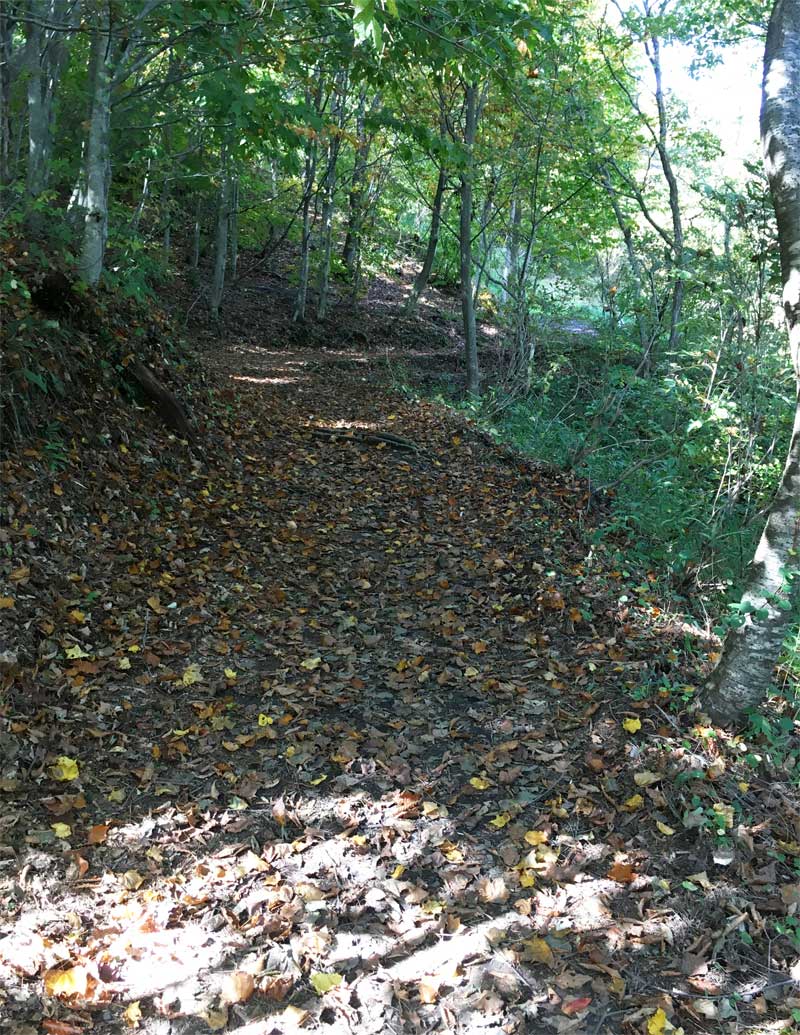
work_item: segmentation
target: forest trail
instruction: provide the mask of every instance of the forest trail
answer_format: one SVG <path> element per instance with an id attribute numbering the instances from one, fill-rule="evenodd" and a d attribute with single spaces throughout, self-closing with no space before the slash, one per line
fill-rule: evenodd
<path id="1" fill-rule="evenodd" d="M 740 1019 L 774 1009 L 763 993 L 780 974 L 775 946 L 737 938 L 742 923 L 776 898 L 761 881 L 780 831 L 742 829 L 730 860 L 682 819 L 692 794 L 707 808 L 766 791 L 766 784 L 730 784 L 716 747 L 667 711 L 667 701 L 638 699 L 629 692 L 675 662 L 675 638 L 646 583 L 635 588 L 592 542 L 592 515 L 582 483 L 514 456 L 442 407 L 410 400 L 390 388 L 381 356 L 364 348 L 262 348 L 249 337 L 207 352 L 206 363 L 217 400 L 216 421 L 192 452 L 154 428 L 149 414 L 109 427 L 105 447 L 65 448 L 55 470 L 40 450 L 20 450 L 2 469 L 10 514 L 7 616 L 14 620 L 19 656 L 4 659 L 9 693 L 3 726 L 0 956 L 1 1031 L 103 1035 L 131 1030 L 147 1033 L 339 1031 L 580 1032 L 667 1031 L 668 1016 L 688 1033 L 729 1018 L 726 996 L 736 993 Z M 765 980 L 747 999 L 755 973 Z"/>

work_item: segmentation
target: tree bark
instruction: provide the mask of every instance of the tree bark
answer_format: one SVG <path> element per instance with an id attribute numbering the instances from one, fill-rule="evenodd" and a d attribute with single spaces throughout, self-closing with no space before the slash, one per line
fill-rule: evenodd
<path id="1" fill-rule="evenodd" d="M 298 286 L 292 318 L 293 322 L 301 322 L 305 320 L 309 277 L 311 238 L 311 207 L 315 186 L 318 146 L 316 134 L 306 144 L 301 212 L 302 216 L 301 227 L 300 257 Z M 315 110 L 319 113 L 322 103 L 323 79 L 320 72 L 315 101 Z M 306 96 L 306 102 L 310 102 L 310 91 Z"/>
<path id="2" fill-rule="evenodd" d="M 224 289 L 228 247 L 228 236 L 230 212 L 230 180 L 227 170 L 223 169 L 219 192 L 216 221 L 213 277 L 209 297 L 209 308 L 213 319 L 218 319 Z"/>
<path id="3" fill-rule="evenodd" d="M 96 26 L 92 37 L 91 70 L 91 108 L 85 158 L 85 181 L 86 185 L 83 241 L 79 267 L 82 278 L 91 286 L 96 285 L 101 277 L 108 229 L 108 194 L 110 183 L 110 135 L 112 72 L 110 61 L 111 41 L 110 25 L 107 16 L 102 24 Z"/>
<path id="4" fill-rule="evenodd" d="M 782 480 L 753 560 L 741 602 L 745 613 L 743 625 L 728 633 L 720 660 L 702 699 L 711 716 L 720 723 L 733 723 L 765 697 L 786 636 L 795 622 L 800 579 L 792 577 L 798 570 L 797 553 L 800 542 L 800 395 Z M 796 385 L 800 387 L 800 0 L 777 0 L 771 14 L 765 50 L 761 116 L 761 136 L 765 165 L 777 221 L 783 289 L 783 301 Z"/>
<path id="5" fill-rule="evenodd" d="M 478 86 L 474 83 L 465 84 L 464 131 L 463 140 L 466 152 L 466 168 L 461 175 L 460 233 L 459 238 L 460 260 L 461 300 L 468 395 L 478 396 L 480 391 L 480 379 L 477 346 L 477 331 L 472 276 L 472 226 L 474 159 L 474 145 L 476 137 L 479 111 Z"/>
<path id="6" fill-rule="evenodd" d="M 443 166 L 439 171 L 435 193 L 432 206 L 431 221 L 426 250 L 422 265 L 413 283 L 412 288 L 404 307 L 405 314 L 410 315 L 415 312 L 420 298 L 427 287 L 434 262 L 437 249 L 441 225 L 443 202 L 447 179 L 447 175 Z"/>

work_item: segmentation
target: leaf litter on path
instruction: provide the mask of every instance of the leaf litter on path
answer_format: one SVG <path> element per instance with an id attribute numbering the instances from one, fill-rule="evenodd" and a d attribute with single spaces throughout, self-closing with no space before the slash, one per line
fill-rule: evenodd
<path id="1" fill-rule="evenodd" d="M 36 449 L 12 455 L 1 468 L 8 504 L 0 620 L 14 634 L 15 660 L 3 669 L 0 877 L 6 911 L 0 925 L 0 1029 L 103 1033 L 228 1030 L 325 1030 L 345 1025 L 357 1033 L 415 1030 L 602 1032 L 741 1031 L 767 1017 L 790 1019 L 795 1008 L 789 969 L 796 961 L 796 812 L 768 815 L 769 787 L 741 779 L 735 748 L 708 738 L 687 716 L 667 723 L 658 703 L 632 697 L 656 658 L 676 657 L 674 642 L 654 618 L 654 595 L 632 589 L 593 538 L 585 488 L 578 480 L 516 461 L 444 409 L 393 395 L 371 371 L 364 382 L 320 364 L 319 353 L 294 352 L 294 382 L 281 386 L 269 358 L 250 354 L 246 380 L 233 349 L 208 361 L 217 401 L 210 412 L 223 438 L 191 453 L 133 417 L 109 439 L 75 444 L 55 494 Z M 389 442 L 313 435 L 314 427 L 378 429 L 420 444 L 417 452 L 393 452 Z"/>

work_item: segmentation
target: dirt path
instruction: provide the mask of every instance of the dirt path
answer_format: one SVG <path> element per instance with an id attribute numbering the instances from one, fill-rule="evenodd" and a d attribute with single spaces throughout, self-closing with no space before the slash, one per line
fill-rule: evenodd
<path id="1" fill-rule="evenodd" d="M 5 598 L 16 657 L 5 657 L 6 705 L 2 714 L 0 988 L 0 1031 L 107 1034 L 130 1030 L 147 1033 L 339 1031 L 579 1032 L 664 1031 L 667 1015 L 688 1032 L 712 1030 L 787 1007 L 784 992 L 762 993 L 785 978 L 791 950 L 768 942 L 752 915 L 774 900 L 776 832 L 754 834 L 744 816 L 758 782 L 739 790 L 739 838 L 724 858 L 699 824 L 682 822 L 694 794 L 703 809 L 731 808 L 725 767 L 706 778 L 719 753 L 671 716 L 666 700 L 639 701 L 632 692 L 676 656 L 645 583 L 635 594 L 592 542 L 582 486 L 508 457 L 453 416 L 390 392 L 374 351 L 265 349 L 243 340 L 208 359 L 217 399 L 213 429 L 193 454 L 153 430 L 147 415 L 111 426 L 101 445 L 76 443 L 53 472 L 44 454 L 14 456 L 2 471 L 9 509 Z M 367 439 L 387 433 L 417 446 L 412 451 Z"/>

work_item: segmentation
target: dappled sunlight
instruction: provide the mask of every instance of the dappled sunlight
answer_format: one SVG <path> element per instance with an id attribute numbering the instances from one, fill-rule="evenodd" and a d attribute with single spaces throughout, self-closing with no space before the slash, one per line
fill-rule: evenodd
<path id="1" fill-rule="evenodd" d="M 274 377 L 259 377 L 240 375 L 231 375 L 231 380 L 238 382 L 242 382 L 259 385 L 287 385 L 296 384 L 300 382 L 303 378 L 282 376 Z"/>

